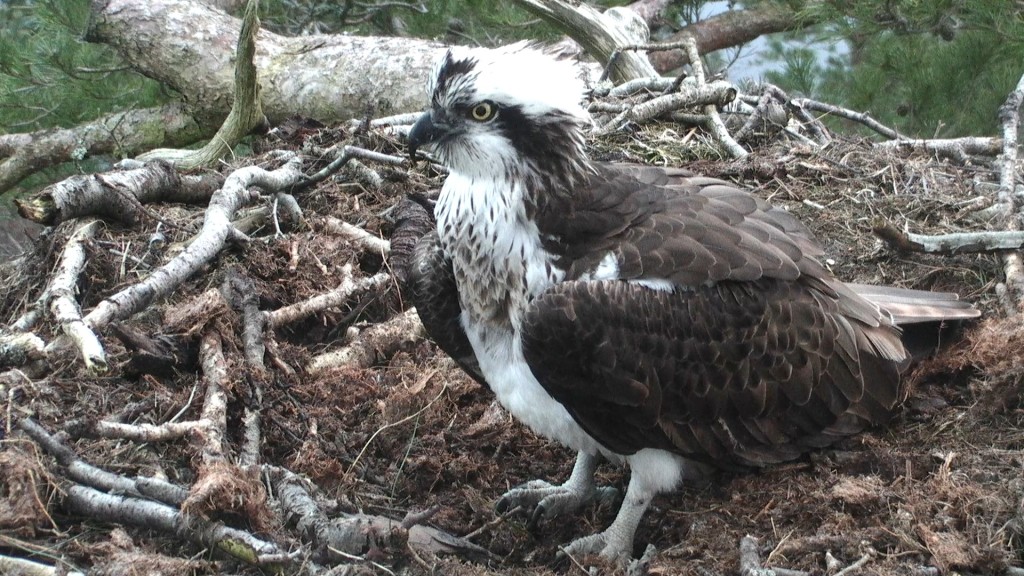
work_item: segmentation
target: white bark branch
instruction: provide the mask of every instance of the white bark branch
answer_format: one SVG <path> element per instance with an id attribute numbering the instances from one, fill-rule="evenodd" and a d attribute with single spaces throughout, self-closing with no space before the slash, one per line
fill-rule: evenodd
<path id="1" fill-rule="evenodd" d="M 339 367 L 365 368 L 372 366 L 382 358 L 390 356 L 401 347 L 412 343 L 424 337 L 423 327 L 414 308 L 410 308 L 404 312 L 385 322 L 373 325 L 359 333 L 355 340 L 341 349 L 325 353 L 313 358 L 307 367 L 308 373 L 315 374 Z"/>
<path id="2" fill-rule="evenodd" d="M 24 559 L 4 555 L 0 555 L 0 574 L 4 574 L 22 576 L 56 576 L 60 575 L 69 576 L 85 576 L 84 572 L 74 571 L 66 571 L 64 568 L 59 571 L 56 567 L 49 565 Z"/>
<path id="3" fill-rule="evenodd" d="M 268 327 L 275 329 L 300 320 L 327 309 L 339 306 L 348 301 L 354 294 L 377 288 L 387 283 L 392 278 L 389 274 L 381 272 L 371 277 L 354 280 L 351 275 L 351 265 L 346 265 L 342 272 L 342 280 L 338 287 L 330 291 L 290 305 L 265 313 Z"/>
<path id="4" fill-rule="evenodd" d="M 647 43 L 650 29 L 637 13 L 627 8 L 613 8 L 602 13 L 585 3 L 560 0 L 517 0 L 517 4 L 529 11 L 553 23 L 582 46 L 586 53 L 596 59 L 601 66 L 609 65 L 612 82 L 619 83 L 637 78 L 656 77 L 657 73 L 644 54 L 634 51 L 619 52 L 619 47 Z"/>
<path id="5" fill-rule="evenodd" d="M 71 341 L 83 359 L 85 366 L 89 371 L 101 373 L 108 369 L 104 350 L 98 338 L 89 325 L 83 320 L 77 298 L 77 282 L 86 262 L 85 242 L 94 236 L 100 225 L 99 221 L 93 220 L 81 226 L 68 240 L 56 271 L 47 290 L 50 311 L 64 333 Z"/>
<path id="6" fill-rule="evenodd" d="M 271 192 L 282 190 L 295 183 L 301 176 L 301 159 L 293 156 L 284 166 L 273 171 L 268 171 L 256 166 L 245 167 L 235 171 L 227 178 L 222 189 L 214 193 L 206 212 L 202 230 L 193 242 L 180 254 L 139 283 L 129 287 L 105 299 L 84 318 L 89 326 L 99 329 L 105 327 L 110 321 L 127 318 L 153 301 L 169 294 L 184 280 L 215 257 L 235 235 L 230 220 L 240 207 L 254 198 L 248 187 L 255 186 Z"/>
<path id="7" fill-rule="evenodd" d="M 324 230 L 329 233 L 341 236 L 348 239 L 359 246 L 365 251 L 380 254 L 386 257 L 390 252 L 390 243 L 389 241 L 358 227 L 334 217 L 327 217 L 324 221 Z"/>
<path id="8" fill-rule="evenodd" d="M 179 510 L 158 502 L 104 493 L 89 487 L 71 484 L 65 491 L 65 505 L 70 512 L 100 521 L 128 524 L 161 531 L 207 546 L 216 548 L 248 564 L 260 564 L 264 556 L 282 557 L 282 552 L 275 544 L 261 540 L 249 533 L 201 518 L 184 515 Z"/>
<path id="9" fill-rule="evenodd" d="M 1001 158 L 998 202 L 1005 207 L 1007 228 L 1012 231 L 1020 230 L 1022 225 L 1021 209 L 1024 205 L 1016 194 L 1018 148 L 1017 143 L 1020 109 L 1024 101 L 1024 76 L 1023 74 L 1015 88 L 1008 96 L 1006 101 L 1000 108 L 999 112 L 1003 133 L 1003 148 Z M 1003 305 L 1008 309 L 1014 309 L 1019 315 L 1024 309 L 1024 256 L 1018 251 L 1003 255 L 1003 261 L 1006 278 L 1005 292 L 1009 290 L 1015 297 L 1015 306 Z"/>
<path id="10" fill-rule="evenodd" d="M 730 134 L 719 114 L 715 104 L 707 104 L 702 108 L 707 118 L 705 125 L 714 138 L 721 144 L 732 157 L 738 159 L 746 157 L 748 153 Z M 706 84 L 704 67 L 698 53 L 696 40 L 692 37 L 687 37 L 684 41 L 686 52 L 689 56 L 691 64 L 698 86 L 702 86 Z"/>
<path id="11" fill-rule="evenodd" d="M 874 233 L 898 250 L 931 253 L 951 254 L 1015 250 L 1024 247 L 1024 231 L 994 231 L 957 233 L 934 235 L 923 235 L 902 231 L 888 224 L 881 224 L 874 227 Z"/>

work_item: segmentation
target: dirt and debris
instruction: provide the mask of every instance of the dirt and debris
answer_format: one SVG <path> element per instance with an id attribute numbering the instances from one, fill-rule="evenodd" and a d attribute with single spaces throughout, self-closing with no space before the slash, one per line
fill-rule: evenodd
<path id="1" fill-rule="evenodd" d="M 742 161 L 691 158 L 676 151 L 688 135 L 667 128 L 643 127 L 598 147 L 609 160 L 683 164 L 694 172 L 740 182 L 801 217 L 824 243 L 828 267 L 845 280 L 957 292 L 983 309 L 986 315 L 936 357 L 921 364 L 908 378 L 914 394 L 894 422 L 797 461 L 750 474 L 723 474 L 656 499 L 637 531 L 635 556 L 651 543 L 658 549 L 648 574 L 737 574 L 741 537 L 756 536 L 763 565 L 824 575 L 870 554 L 859 573 L 907 575 L 966 573 L 1000 574 L 1024 564 L 1024 334 L 1019 319 L 1004 319 L 992 294 L 1003 272 L 997 255 L 985 254 L 945 256 L 894 253 L 869 232 L 878 219 L 925 234 L 981 228 L 970 216 L 984 206 L 993 167 L 957 164 L 923 155 L 874 148 L 867 141 L 837 141 L 823 149 L 782 146 L 760 148 Z M 269 333 L 267 372 L 252 371 L 244 364 L 241 315 L 224 305 L 202 321 L 219 326 L 228 376 L 226 446 L 237 452 L 245 442 L 243 416 L 249 408 L 260 413 L 259 461 L 302 475 L 317 487 L 317 497 L 332 514 L 365 513 L 396 518 L 436 507 L 427 524 L 484 548 L 489 557 L 421 557 L 408 548 L 367 550 L 345 573 L 487 575 L 582 573 L 576 565 L 556 558 L 559 545 L 608 526 L 616 510 L 599 508 L 531 530 L 526 515 L 496 516 L 494 502 L 507 488 L 535 478 L 562 481 L 574 460 L 570 451 L 534 436 L 494 404 L 492 397 L 424 338 L 411 339 L 392 355 L 378 354 L 374 365 L 306 372 L 311 357 L 344 346 L 357 332 L 392 318 L 407 307 L 395 281 Z M 388 270 L 388 261 L 310 223 L 331 216 L 388 239 L 394 229 L 393 206 L 412 193 L 427 194 L 441 182 L 436 171 L 375 166 L 384 184 L 377 189 L 341 176 L 295 194 L 305 216 L 294 231 L 278 234 L 269 219 L 167 298 L 126 322 L 123 332 L 165 336 L 182 345 L 160 371 L 141 368 L 130 337 L 102 336 L 112 369 L 104 375 L 86 374 L 79 361 L 56 367 L 40 378 L 11 376 L 0 382 L 0 555 L 28 557 L 92 573 L 257 574 L 260 570 L 198 545 L 146 528 L 108 524 L 66 513 L 56 463 L 16 428 L 17 420 L 31 417 L 60 438 L 85 462 L 125 476 L 155 477 L 188 488 L 220 472 L 201 461 L 196 437 L 142 443 L 90 434 L 98 420 L 151 425 L 200 419 L 203 389 L 195 331 L 161 334 L 171 316 L 222 282 L 230 270 L 251 280 L 261 310 L 272 310 L 338 287 L 348 264 L 358 278 Z M 147 242 L 158 222 L 150 221 L 131 229 L 108 224 L 88 246 L 88 263 L 77 288 L 84 310 L 147 274 L 158 259 Z M 295 550 L 296 535 L 257 475 L 236 482 L 258 502 L 231 502 L 232 493 L 216 491 L 189 506 L 196 513 Z M 13 272 L 7 268 L 0 289 L 0 316 L 7 325 L 38 297 L 73 222 L 49 230 Z M 163 228 L 171 254 L 198 232 L 203 208 L 155 204 L 148 207 L 175 226 Z M 345 131 L 308 126 L 275 132 L 255 145 L 256 151 L 300 147 L 311 134 L 324 147 L 350 137 Z M 378 134 L 360 145 L 402 155 L 401 142 Z M 599 470 L 599 481 L 625 490 L 626 474 L 608 465 Z M 310 174 L 327 161 L 303 167 Z"/>

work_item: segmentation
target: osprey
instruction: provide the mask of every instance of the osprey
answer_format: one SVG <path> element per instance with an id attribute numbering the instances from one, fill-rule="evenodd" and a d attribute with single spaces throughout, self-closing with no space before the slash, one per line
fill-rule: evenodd
<path id="1" fill-rule="evenodd" d="M 585 90 L 574 68 L 522 43 L 499 49 L 450 49 L 438 64 L 428 84 L 430 107 L 409 132 L 410 154 L 426 150 L 449 170 L 435 208 L 436 229 L 418 241 L 410 268 L 411 297 L 429 335 L 472 376 L 492 389 L 500 403 L 530 429 L 579 452 L 570 479 L 559 485 L 534 480 L 503 495 L 497 507 L 532 507 L 534 521 L 573 511 L 599 494 L 593 475 L 600 457 L 630 466 L 629 486 L 616 518 L 604 532 L 575 540 L 565 552 L 614 558 L 631 554 L 635 529 L 654 495 L 673 489 L 698 466 L 740 468 L 782 462 L 887 419 L 903 396 L 898 378 L 909 357 L 896 324 L 976 317 L 978 311 L 949 294 L 843 284 L 817 260 L 823 252 L 808 230 L 793 217 L 729 183 L 658 168 L 607 164 L 589 160 L 584 139 L 591 120 L 581 104 Z"/>

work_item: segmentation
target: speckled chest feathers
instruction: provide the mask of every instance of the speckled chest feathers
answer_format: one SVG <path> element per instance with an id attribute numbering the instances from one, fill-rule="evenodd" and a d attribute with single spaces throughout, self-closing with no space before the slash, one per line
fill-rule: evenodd
<path id="1" fill-rule="evenodd" d="M 518 325 L 524 308 L 532 298 L 564 277 L 564 272 L 553 265 L 554 258 L 543 247 L 537 225 L 527 214 L 527 205 L 524 201 L 525 185 L 513 179 L 475 179 L 453 174 L 447 179 L 436 209 L 439 237 L 446 253 L 451 257 L 463 309 L 473 322 L 491 325 Z"/>

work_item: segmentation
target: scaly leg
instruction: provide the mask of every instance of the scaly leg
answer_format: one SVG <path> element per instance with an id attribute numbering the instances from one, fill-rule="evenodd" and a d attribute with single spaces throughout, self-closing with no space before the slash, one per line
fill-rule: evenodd
<path id="1" fill-rule="evenodd" d="M 607 559 L 614 560 L 627 559 L 631 557 L 635 530 L 657 491 L 651 489 L 642 482 L 637 474 L 632 473 L 624 500 L 614 521 L 606 530 L 600 533 L 576 539 L 563 549 L 564 553 L 574 556 L 582 556 L 598 554 Z"/>

